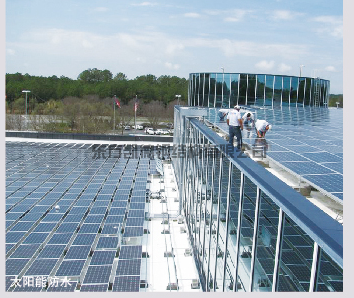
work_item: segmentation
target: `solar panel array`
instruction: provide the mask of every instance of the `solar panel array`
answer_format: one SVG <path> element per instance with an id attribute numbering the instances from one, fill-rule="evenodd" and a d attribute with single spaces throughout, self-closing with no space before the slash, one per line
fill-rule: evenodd
<path id="1" fill-rule="evenodd" d="M 257 119 L 262 119 L 266 120 L 273 125 L 272 130 L 266 133 L 266 142 L 261 143 L 267 147 L 267 157 L 271 159 L 291 172 L 299 176 L 301 180 L 306 182 L 337 200 L 343 201 L 343 109 L 304 107 L 288 107 L 281 109 L 273 109 L 252 107 L 247 107 L 247 110 L 251 111 L 255 114 Z M 228 127 L 225 121 L 221 121 L 217 115 L 217 109 L 209 109 L 207 120 L 215 125 L 228 134 Z M 245 127 L 243 131 L 243 143 L 247 143 L 251 146 L 257 144 L 260 140 L 256 138 L 255 128 Z"/>
<path id="2" fill-rule="evenodd" d="M 6 142 L 6 291 L 106 291 L 117 275 L 113 269 L 120 246 L 121 237 L 142 237 L 144 223 L 148 174 L 156 171 L 156 166 L 153 162 L 157 149 L 149 146 L 94 145 L 88 144 L 24 142 Z M 140 278 L 140 268 L 137 264 L 136 271 L 134 277 Z M 29 277 L 30 283 L 24 287 L 18 281 L 24 282 Z M 135 251 L 131 253 L 124 248 L 124 255 L 133 255 Z M 33 279 L 40 276 L 42 281 Z M 124 289 L 121 283 L 117 288 Z M 134 260 L 141 260 L 141 252 L 139 258 Z"/>

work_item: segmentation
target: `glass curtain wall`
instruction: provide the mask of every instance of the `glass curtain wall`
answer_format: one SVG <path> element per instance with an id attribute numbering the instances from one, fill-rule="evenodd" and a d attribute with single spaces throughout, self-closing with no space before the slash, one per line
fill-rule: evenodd
<path id="1" fill-rule="evenodd" d="M 190 106 L 219 107 L 229 108 L 235 106 L 236 104 L 243 105 L 271 106 L 276 108 L 282 106 L 327 106 L 329 95 L 329 81 L 316 78 L 295 77 L 287 76 L 257 74 L 215 73 L 196 73 L 190 74 L 189 93 L 189 102 Z"/>
<path id="2" fill-rule="evenodd" d="M 257 291 L 281 291 L 285 292 L 294 291 L 304 292 L 315 291 L 343 291 L 343 269 L 288 215 L 267 195 L 263 192 L 262 188 L 241 171 L 227 155 L 219 148 L 199 129 L 186 117 L 185 133 L 184 140 L 177 136 L 175 140 L 186 145 L 187 151 L 183 168 L 177 171 L 178 175 L 184 179 L 182 184 L 183 194 L 183 209 L 190 234 L 195 259 L 198 264 L 205 291 L 236 291 L 240 292 Z M 183 133 L 175 129 L 177 135 Z"/>

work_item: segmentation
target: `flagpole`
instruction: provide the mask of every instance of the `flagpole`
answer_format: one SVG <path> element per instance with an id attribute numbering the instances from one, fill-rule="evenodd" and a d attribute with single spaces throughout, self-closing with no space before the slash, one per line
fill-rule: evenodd
<path id="1" fill-rule="evenodd" d="M 117 95 L 114 95 L 114 99 L 113 103 L 114 109 L 114 122 L 113 126 L 114 124 L 113 129 L 115 133 L 116 122 L 115 111 L 116 100 L 115 102 L 116 96 Z"/>
<path id="2" fill-rule="evenodd" d="M 137 100 L 137 96 L 136 94 L 135 104 L 134 104 L 135 118 L 135 135 L 136 133 L 136 114 L 137 106 L 136 108 Z"/>

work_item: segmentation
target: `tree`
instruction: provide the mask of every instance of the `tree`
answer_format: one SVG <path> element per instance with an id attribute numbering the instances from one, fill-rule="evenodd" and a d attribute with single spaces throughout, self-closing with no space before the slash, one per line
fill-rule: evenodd
<path id="1" fill-rule="evenodd" d="M 145 114 L 148 118 L 149 124 L 153 129 L 156 129 L 159 124 L 164 117 L 166 117 L 166 112 L 164 106 L 159 102 L 157 101 L 153 101 L 145 105 L 144 106 Z"/>

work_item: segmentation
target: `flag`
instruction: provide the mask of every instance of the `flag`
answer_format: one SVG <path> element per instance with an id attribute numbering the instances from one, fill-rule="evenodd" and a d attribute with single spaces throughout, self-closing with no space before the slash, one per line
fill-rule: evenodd
<path id="1" fill-rule="evenodd" d="M 136 97 L 134 105 L 134 111 L 136 112 L 138 108 L 139 103 L 138 105 L 138 100 Z"/>
<path id="2" fill-rule="evenodd" d="M 121 106 L 119 101 L 116 97 L 115 100 L 116 104 L 120 109 L 121 107 Z"/>

